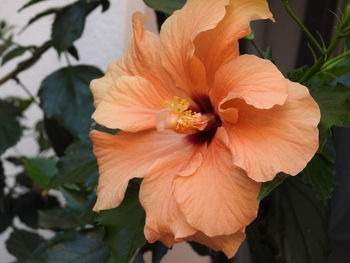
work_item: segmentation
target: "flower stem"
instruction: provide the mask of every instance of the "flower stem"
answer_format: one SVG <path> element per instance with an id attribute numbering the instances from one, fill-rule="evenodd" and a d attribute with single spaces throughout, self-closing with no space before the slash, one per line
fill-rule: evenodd
<path id="1" fill-rule="evenodd" d="M 36 98 L 24 84 L 16 77 L 14 79 L 17 83 L 27 94 L 30 98 L 36 105 L 40 107 L 40 103 L 38 102 Z"/>
<path id="2" fill-rule="evenodd" d="M 329 70 L 333 68 L 340 63 L 350 58 L 350 51 L 348 51 L 344 53 L 324 63 L 321 69 L 321 71 L 325 71 Z"/>
<path id="3" fill-rule="evenodd" d="M 312 34 L 305 26 L 296 15 L 293 11 L 289 5 L 289 1 L 285 1 L 281 0 L 281 2 L 284 7 L 286 11 L 290 16 L 296 23 L 306 35 L 309 39 L 310 41 L 321 54 L 324 54 L 325 52 L 324 48 L 322 48 L 322 47 Z"/>
<path id="4" fill-rule="evenodd" d="M 326 50 L 325 54 L 322 55 L 316 62 L 312 67 L 310 67 L 300 79 L 298 82 L 303 83 L 307 81 L 318 72 L 327 61 L 327 60 L 330 56 L 339 42 L 342 37 L 341 36 L 342 31 L 340 25 L 338 28 L 335 36 Z"/>

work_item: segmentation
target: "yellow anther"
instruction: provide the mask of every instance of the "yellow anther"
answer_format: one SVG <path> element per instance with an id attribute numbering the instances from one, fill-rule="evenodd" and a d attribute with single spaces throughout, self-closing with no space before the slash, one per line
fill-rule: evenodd
<path id="1" fill-rule="evenodd" d="M 167 107 L 172 111 L 176 113 L 181 113 L 185 111 L 189 108 L 190 104 L 189 102 L 176 96 L 174 96 L 169 103 L 169 101 L 164 102 L 162 105 Z"/>
<path id="2" fill-rule="evenodd" d="M 179 115 L 179 119 L 178 117 L 176 129 L 179 130 L 183 130 L 190 127 L 191 126 L 193 122 L 193 118 L 196 113 L 191 111 L 192 110 L 189 110 L 185 111 L 180 114 Z"/>
<path id="3" fill-rule="evenodd" d="M 170 100 L 172 101 L 167 101 L 161 104 L 166 107 L 178 116 L 176 123 L 176 130 L 182 130 L 182 131 L 192 126 L 193 122 L 196 120 L 197 116 L 194 116 L 198 113 L 191 111 L 193 110 L 188 110 L 190 103 L 187 101 L 176 96 L 175 96 Z"/>

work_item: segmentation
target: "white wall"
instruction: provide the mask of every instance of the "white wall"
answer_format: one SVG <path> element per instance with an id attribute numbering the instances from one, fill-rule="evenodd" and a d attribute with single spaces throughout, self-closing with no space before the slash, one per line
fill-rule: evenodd
<path id="1" fill-rule="evenodd" d="M 100 10 L 95 10 L 88 18 L 83 36 L 76 43 L 79 53 L 81 59 L 78 63 L 94 65 L 104 70 L 109 62 L 121 56 L 126 49 L 131 29 L 131 16 L 133 12 L 140 11 L 146 14 L 150 18 L 147 27 L 149 30 L 156 31 L 155 17 L 152 10 L 146 7 L 141 0 L 111 0 L 111 6 L 109 10 L 101 16 Z M 4 19 L 9 23 L 17 26 L 17 32 L 22 28 L 33 15 L 50 7 L 57 6 L 61 6 L 73 2 L 73 0 L 55 0 L 45 1 L 35 5 L 18 13 L 17 10 L 28 0 L 0 0 L 0 19 Z M 55 70 L 65 65 L 64 59 L 59 60 L 55 51 L 50 49 L 35 66 L 24 72 L 19 75 L 19 79 L 25 84 L 32 94 L 36 94 L 43 78 Z M 16 35 L 15 40 L 23 45 L 39 45 L 48 39 L 50 35 L 50 27 L 53 17 L 45 17 L 40 20 L 31 26 L 20 35 Z M 208 259 L 197 256 L 185 243 L 177 246 L 165 257 L 164 262 L 169 263 L 188 262 L 195 263 L 208 262 Z M 16 145 L 16 149 L 7 151 L 5 155 L 12 155 L 18 152 L 23 153 L 28 157 L 32 157 L 37 156 L 38 150 L 34 139 L 31 132 L 26 132 L 24 138 Z M 4 85 L 0 87 L 0 97 L 5 97 L 9 95 L 14 95 L 27 98 L 27 94 L 11 80 Z M 43 117 L 40 110 L 36 105 L 32 105 L 26 113 L 26 119 L 24 124 L 29 127 L 33 127 L 37 120 Z M 0 236 L 0 262 L 3 263 L 14 261 L 14 257 L 8 254 L 5 248 L 4 243 L 10 233 L 7 231 Z M 0 78 L 13 69 L 25 56 L 21 58 L 13 60 L 0 68 Z M 16 169 L 7 163 L 5 169 L 8 176 L 16 174 Z M 9 179 L 10 184 L 14 182 Z M 148 260 L 150 263 L 150 258 L 148 255 Z"/>

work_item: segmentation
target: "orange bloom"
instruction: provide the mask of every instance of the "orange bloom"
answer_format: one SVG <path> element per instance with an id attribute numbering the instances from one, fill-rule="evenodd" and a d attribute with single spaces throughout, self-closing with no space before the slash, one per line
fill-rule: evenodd
<path id="1" fill-rule="evenodd" d="M 225 253 L 228 257 L 232 257 L 245 237 L 244 229 L 256 216 L 258 208 L 257 196 L 262 182 L 272 180 L 279 171 L 295 176 L 303 169 L 318 149 L 318 132 L 317 127 L 320 117 L 319 108 L 304 86 L 286 80 L 271 62 L 252 55 L 239 55 L 238 39 L 250 34 L 250 20 L 273 18 L 265 0 L 188 0 L 185 6 L 166 20 L 162 27 L 159 37 L 143 29 L 145 17 L 137 12 L 133 17 L 133 33 L 129 47 L 124 57 L 110 64 L 104 77 L 91 82 L 96 110 L 93 117 L 98 123 L 112 129 L 122 129 L 116 136 L 96 131 L 91 132 L 100 173 L 95 211 L 117 207 L 122 202 L 129 180 L 133 178 L 143 178 L 140 190 L 140 201 L 146 212 L 145 236 L 149 242 L 160 240 L 168 246 L 184 240 L 193 240 Z"/>

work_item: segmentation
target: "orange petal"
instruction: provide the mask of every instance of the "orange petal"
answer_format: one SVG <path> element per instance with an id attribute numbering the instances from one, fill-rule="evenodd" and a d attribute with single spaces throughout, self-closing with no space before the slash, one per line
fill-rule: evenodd
<path id="1" fill-rule="evenodd" d="M 244 230 L 240 230 L 235 233 L 230 235 L 225 235 L 212 237 L 208 237 L 208 236 L 201 232 L 198 232 L 193 236 L 185 240 L 191 241 L 195 241 L 204 245 L 214 250 L 219 251 L 219 250 L 226 254 L 227 258 L 231 258 L 235 255 L 239 248 L 241 244 L 245 239 L 245 234 Z"/>
<path id="2" fill-rule="evenodd" d="M 251 222 L 256 217 L 258 206 L 257 196 L 261 185 L 248 178 L 243 170 L 232 166 L 232 156 L 230 151 L 225 144 L 225 130 L 222 128 L 218 128 L 215 137 L 209 146 L 203 160 L 202 164 L 194 174 L 186 177 L 180 176 L 175 179 L 174 195 L 180 209 L 191 226 L 211 237 L 221 235 L 230 235 L 243 228 Z"/>
<path id="3" fill-rule="evenodd" d="M 215 72 L 220 66 L 225 64 L 234 58 L 238 56 L 239 52 L 238 44 L 237 40 L 251 33 L 250 25 L 250 21 L 260 19 L 273 19 L 266 0 L 230 0 L 229 4 L 226 8 L 226 15 L 216 27 L 208 31 L 203 32 L 196 37 L 195 42 L 195 53 L 203 62 L 209 74 L 213 77 Z"/>
<path id="4" fill-rule="evenodd" d="M 173 194 L 173 184 L 175 176 L 183 167 L 187 165 L 188 160 L 191 156 L 193 150 L 193 146 L 189 146 L 178 153 L 172 154 L 156 162 L 145 176 L 140 187 L 140 201 L 146 213 L 146 226 L 159 233 L 163 233 L 170 234 L 175 239 L 186 237 L 192 235 L 196 232 L 187 222 L 174 199 Z"/>
<path id="5" fill-rule="evenodd" d="M 189 160 L 188 164 L 182 169 L 178 172 L 178 175 L 183 176 L 188 176 L 194 174 L 202 163 L 203 159 L 203 155 L 201 151 L 197 150 Z M 203 149 L 207 147 L 205 146 L 200 147 Z"/>
<path id="6" fill-rule="evenodd" d="M 93 95 L 94 100 L 94 104 L 95 108 L 99 105 L 108 91 L 114 84 L 113 78 L 112 78 L 108 72 L 104 75 L 106 76 L 100 77 L 102 78 L 92 80 L 90 84 L 90 89 Z"/>
<path id="7" fill-rule="evenodd" d="M 307 88 L 297 83 L 286 81 L 290 84 L 288 90 L 289 96 L 284 106 L 276 106 L 268 110 L 257 109 L 249 105 L 245 104 L 243 100 L 238 99 L 230 101 L 221 106 L 225 108 L 233 107 L 238 109 L 239 113 L 239 121 L 236 125 L 231 125 L 227 123 L 223 124 L 229 134 L 230 146 L 234 160 L 234 164 L 240 167 L 246 171 L 249 177 L 256 181 L 261 182 L 272 180 L 278 172 L 282 172 L 292 175 L 296 175 L 303 169 L 313 156 L 318 148 L 318 131 L 317 126 L 320 119 L 320 114 L 319 107 L 310 95 Z"/>
<path id="8" fill-rule="evenodd" d="M 100 173 L 97 192 L 97 201 L 93 211 L 98 211 L 117 207 L 121 202 L 124 196 L 129 180 L 135 177 L 143 177 L 148 171 L 155 161 L 174 152 L 184 149 L 189 146 L 183 135 L 170 131 L 159 132 L 155 131 L 148 131 L 137 133 L 132 133 L 120 132 L 116 135 L 112 135 L 94 130 L 90 132 L 90 136 L 94 144 L 94 153 L 97 159 Z"/>
<path id="9" fill-rule="evenodd" d="M 191 95 L 207 95 L 207 90 L 205 79 L 205 69 L 201 62 L 194 55 L 194 46 L 193 42 L 196 36 L 201 32 L 214 28 L 223 18 L 225 14 L 225 6 L 229 0 L 189 0 L 182 9 L 177 11 L 164 22 L 161 29 L 160 35 L 162 46 L 162 62 L 164 66 L 175 81 L 177 86 L 187 91 Z"/>
<path id="10" fill-rule="evenodd" d="M 94 96 L 94 105 L 97 106 L 110 88 L 114 85 L 116 80 L 121 76 L 141 76 L 152 83 L 152 85 L 166 89 L 173 88 L 173 84 L 168 74 L 161 65 L 159 52 L 160 48 L 160 41 L 159 37 L 152 33 L 143 29 L 143 26 L 147 19 L 145 16 L 140 13 L 135 13 L 133 16 L 133 33 L 126 54 L 122 58 L 112 62 L 108 66 L 107 71 L 105 76 L 99 79 L 92 81 L 90 88 Z"/>
<path id="11" fill-rule="evenodd" d="M 174 244 L 175 242 L 174 237 L 172 234 L 166 233 L 159 233 L 152 229 L 146 225 L 145 224 L 144 230 L 144 234 L 146 239 L 149 243 L 153 243 L 159 240 L 169 248 L 171 248 Z"/>
<path id="12" fill-rule="evenodd" d="M 124 57 L 109 65 L 109 70 L 117 73 L 117 76 L 125 75 L 136 76 L 141 76 L 151 82 L 156 86 L 166 89 L 173 86 L 172 81 L 167 73 L 162 67 L 160 59 L 160 52 L 161 46 L 159 37 L 151 32 L 144 30 L 143 26 L 148 19 L 141 13 L 138 12 L 133 15 L 133 32 L 128 49 Z"/>
<path id="13" fill-rule="evenodd" d="M 211 92 L 211 98 L 215 107 L 219 107 L 221 102 L 222 103 L 229 100 L 233 97 L 241 96 L 245 100 L 247 104 L 252 105 L 257 108 L 267 109 L 272 107 L 277 104 L 281 105 L 285 102 L 288 95 L 287 90 L 287 84 L 283 76 L 273 63 L 268 60 L 262 59 L 252 55 L 242 55 L 232 61 L 219 69 L 215 76 L 215 82 L 214 87 Z"/>
<path id="14" fill-rule="evenodd" d="M 216 251 L 221 251 L 225 253 L 228 258 L 232 258 L 237 252 L 240 246 L 245 239 L 245 233 L 244 229 L 240 230 L 235 233 L 230 235 L 226 235 L 210 237 L 199 231 L 193 235 L 185 238 L 175 239 L 172 235 L 165 233 L 160 233 L 155 231 L 147 226 L 145 226 L 144 232 L 145 236 L 149 243 L 153 243 L 159 240 L 160 241 L 170 248 L 176 243 L 187 241 L 194 241 L 204 245 Z"/>
<path id="15" fill-rule="evenodd" d="M 92 117 L 97 123 L 112 129 L 121 129 L 130 132 L 136 132 L 156 127 L 156 114 L 163 108 L 162 103 L 170 98 L 173 94 L 167 92 L 167 90 L 162 89 L 158 89 L 149 82 L 141 77 L 136 77 L 124 76 L 116 79 L 116 84 L 110 88 L 102 101 L 98 106 Z"/>

